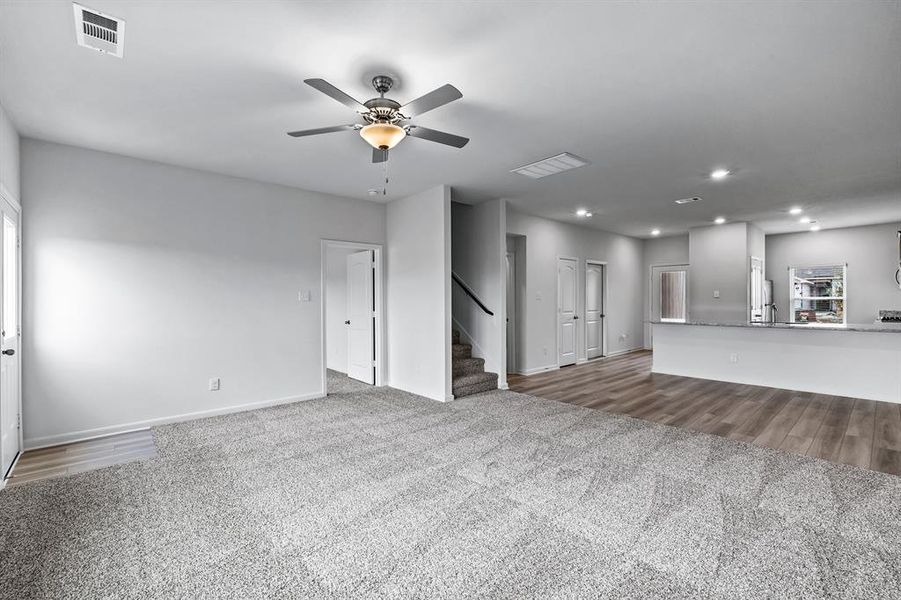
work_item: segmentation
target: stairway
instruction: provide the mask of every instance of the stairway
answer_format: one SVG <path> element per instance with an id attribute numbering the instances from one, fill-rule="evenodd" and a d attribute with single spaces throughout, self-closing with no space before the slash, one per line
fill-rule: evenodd
<path id="1" fill-rule="evenodd" d="M 452 393 L 455 398 L 459 398 L 490 390 L 497 389 L 498 374 L 484 371 L 484 359 L 472 357 L 472 345 L 460 343 L 460 334 L 456 329 L 453 333 L 452 358 Z"/>

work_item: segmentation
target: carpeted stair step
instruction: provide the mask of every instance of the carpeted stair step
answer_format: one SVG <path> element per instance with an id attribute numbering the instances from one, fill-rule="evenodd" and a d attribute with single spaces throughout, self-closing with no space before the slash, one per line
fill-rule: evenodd
<path id="1" fill-rule="evenodd" d="M 471 358 L 457 358 L 453 360 L 453 376 L 456 377 L 464 375 L 468 375 L 482 373 L 484 372 L 484 359 L 473 357 Z"/>
<path id="2" fill-rule="evenodd" d="M 472 358 L 472 346 L 469 344 L 464 344 L 454 343 L 452 346 L 452 356 L 454 359 L 465 358 Z"/>
<path id="3" fill-rule="evenodd" d="M 453 394 L 455 398 L 459 398 L 486 391 L 497 389 L 498 374 L 489 372 L 475 374 L 461 376 L 453 378 Z"/>

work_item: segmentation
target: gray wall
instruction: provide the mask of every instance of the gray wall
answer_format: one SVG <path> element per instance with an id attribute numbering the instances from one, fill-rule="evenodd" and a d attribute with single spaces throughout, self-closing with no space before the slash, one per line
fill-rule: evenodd
<path id="1" fill-rule="evenodd" d="M 20 201 L 20 140 L 17 132 L 2 106 L 0 106 L 0 184 L 13 196 L 13 200 Z"/>
<path id="2" fill-rule="evenodd" d="M 22 141 L 24 228 L 24 421 L 26 444 L 50 443 L 183 416 L 209 414 L 241 406 L 316 396 L 322 394 L 320 237 L 376 243 L 385 242 L 385 206 L 376 203 L 352 200 L 33 140 Z M 221 392 L 206 391 L 210 377 L 221 377 Z M 311 290 L 312 302 L 299 302 L 298 291 Z"/>
<path id="3" fill-rule="evenodd" d="M 894 280 L 894 273 L 898 266 L 898 243 L 897 232 L 901 227 L 901 222 L 888 224 L 766 236 L 767 263 L 766 268 L 767 278 L 773 280 L 774 291 L 780 320 L 788 320 L 790 291 L 788 277 L 788 267 L 839 264 L 848 263 L 847 301 L 848 323 L 872 323 L 879 309 L 901 310 L 901 292 Z"/>
<path id="4" fill-rule="evenodd" d="M 415 195 L 390 202 L 387 207 L 386 232 L 388 248 L 387 271 L 387 320 L 389 385 L 440 401 L 451 400 L 451 226 L 450 189 L 446 186 L 439 186 Z"/>
<path id="5" fill-rule="evenodd" d="M 749 253 L 747 224 L 742 222 L 696 228 L 691 229 L 689 235 L 689 257 L 691 267 L 689 277 L 689 319 L 693 321 L 742 322 L 748 320 L 748 259 Z M 719 290 L 719 298 L 714 297 L 714 290 Z"/>
<path id="6" fill-rule="evenodd" d="M 526 268 L 525 298 L 523 308 L 520 346 L 523 350 L 517 366 L 521 372 L 531 372 L 556 366 L 557 324 L 556 302 L 557 286 L 557 256 L 576 257 L 580 259 L 579 310 L 584 306 L 584 286 L 583 277 L 586 258 L 607 262 L 607 301 L 605 325 L 608 353 L 615 353 L 641 347 L 643 343 L 642 282 L 643 242 L 635 238 L 562 223 L 528 215 L 514 211 L 508 205 L 507 214 L 507 233 L 525 236 Z M 585 359 L 584 331 L 580 331 L 577 341 L 578 359 Z"/>
<path id="7" fill-rule="evenodd" d="M 505 274 L 503 262 L 505 250 L 504 214 L 505 206 L 503 200 L 490 200 L 476 205 L 452 203 L 452 261 L 453 271 L 458 274 L 495 315 L 488 315 L 455 284 L 452 287 L 453 318 L 463 337 L 472 344 L 474 356 L 484 358 L 486 371 L 499 373 L 499 385 L 504 386 L 506 379 L 504 314 Z"/>
<path id="8" fill-rule="evenodd" d="M 689 264 L 689 234 L 660 238 L 652 238 L 644 240 L 643 249 L 642 290 L 643 308 L 642 319 L 647 320 L 650 316 L 650 299 L 651 267 L 655 266 Z M 644 348 L 650 348 L 650 324 L 644 323 Z"/>

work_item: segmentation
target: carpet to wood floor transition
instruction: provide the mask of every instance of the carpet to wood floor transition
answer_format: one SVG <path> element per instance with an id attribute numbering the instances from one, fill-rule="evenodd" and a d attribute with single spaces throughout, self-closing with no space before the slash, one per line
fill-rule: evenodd
<path id="1" fill-rule="evenodd" d="M 330 374 L 329 398 L 155 428 L 158 458 L 50 480 L 31 482 L 0 492 L 0 598 L 697 598 L 901 598 L 901 478 L 511 392 L 494 391 L 443 404 L 391 389 L 376 389 Z"/>

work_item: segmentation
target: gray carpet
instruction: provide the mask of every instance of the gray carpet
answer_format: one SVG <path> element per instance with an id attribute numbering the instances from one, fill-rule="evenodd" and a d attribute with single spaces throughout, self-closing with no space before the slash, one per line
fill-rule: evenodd
<path id="1" fill-rule="evenodd" d="M 331 374 L 330 398 L 157 428 L 160 458 L 0 491 L 0 597 L 7 598 L 805 598 L 901 598 L 901 478 L 857 469 L 509 392 L 496 391 L 442 404 L 393 390 L 369 388 Z"/>

